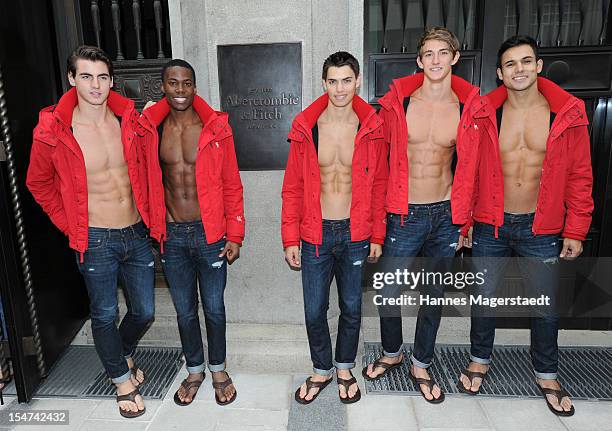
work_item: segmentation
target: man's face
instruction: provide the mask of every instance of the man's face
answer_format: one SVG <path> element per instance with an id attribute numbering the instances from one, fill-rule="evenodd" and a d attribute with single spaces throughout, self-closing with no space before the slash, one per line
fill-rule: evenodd
<path id="1" fill-rule="evenodd" d="M 420 55 L 417 58 L 417 64 L 424 72 L 426 79 L 436 82 L 444 80 L 452 71 L 452 66 L 456 64 L 460 55 L 457 51 L 454 56 L 450 47 L 446 42 L 439 40 L 427 40 L 421 49 Z"/>
<path id="2" fill-rule="evenodd" d="M 508 90 L 521 91 L 528 89 L 536 83 L 538 73 L 542 72 L 543 60 L 536 60 L 535 53 L 530 45 L 520 45 L 509 49 L 504 52 L 501 58 L 501 67 L 497 69 L 497 74 L 499 78 L 507 88 Z"/>
<path id="3" fill-rule="evenodd" d="M 183 111 L 192 106 L 196 90 L 194 82 L 194 77 L 190 69 L 178 66 L 174 66 L 167 69 L 162 84 L 162 92 L 164 93 L 168 103 L 173 110 Z"/>
<path id="4" fill-rule="evenodd" d="M 360 85 L 360 77 L 356 77 L 354 72 L 349 65 L 338 67 L 333 66 L 328 68 L 326 78 L 323 82 L 323 86 L 329 97 L 330 102 L 337 107 L 342 107 L 350 105 Z"/>
<path id="5" fill-rule="evenodd" d="M 85 59 L 78 59 L 76 62 L 76 72 L 73 77 L 69 72 L 68 76 L 70 84 L 75 87 L 78 95 L 79 101 L 84 101 L 92 105 L 101 105 L 107 100 L 110 89 L 113 85 L 113 81 L 109 73 L 108 67 L 103 61 L 93 61 Z"/>

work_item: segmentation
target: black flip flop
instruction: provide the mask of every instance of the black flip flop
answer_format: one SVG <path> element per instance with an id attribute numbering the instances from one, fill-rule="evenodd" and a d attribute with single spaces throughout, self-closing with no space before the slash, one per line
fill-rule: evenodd
<path id="1" fill-rule="evenodd" d="M 191 398 L 191 401 L 187 402 L 181 400 L 178 394 L 178 389 L 175 393 L 173 398 L 175 403 L 180 406 L 186 406 L 192 403 L 199 390 L 199 389 L 205 378 L 205 374 L 203 372 L 203 376 L 202 380 L 188 381 L 187 378 L 182 381 L 181 385 L 185 390 L 188 394 L 191 389 L 195 387 L 196 389 Z"/>
<path id="2" fill-rule="evenodd" d="M 361 399 L 361 394 L 359 386 L 356 393 L 351 397 L 348 396 L 349 387 L 352 385 L 357 383 L 356 378 L 351 374 L 351 379 L 344 379 L 337 376 L 337 384 L 344 387 L 348 397 L 342 398 L 339 393 L 339 400 L 344 404 L 351 404 L 356 402 Z"/>
<path id="3" fill-rule="evenodd" d="M 213 381 L 212 385 L 214 389 L 219 390 L 224 394 L 225 389 L 231 384 L 233 384 L 232 380 L 226 372 L 228 379 L 224 381 L 220 382 L 215 382 Z M 215 390 L 215 399 L 218 405 L 224 406 L 230 404 L 236 399 L 237 395 L 237 391 L 234 389 L 234 393 L 231 398 L 224 400 L 226 401 L 221 401 L 217 395 Z"/>
<path id="4" fill-rule="evenodd" d="M 433 379 L 418 378 L 413 375 L 411 369 L 408 374 L 410 378 L 420 392 L 423 398 L 426 401 L 432 404 L 438 404 L 442 403 L 445 399 L 445 395 L 440 388 L 441 395 L 437 398 L 434 397 L 433 392 L 433 388 L 436 383 Z M 421 384 L 426 385 L 429 389 L 432 399 L 427 399 L 424 392 L 421 388 Z"/>
<path id="5" fill-rule="evenodd" d="M 397 363 L 393 364 L 382 362 L 379 357 L 372 365 L 373 372 L 377 368 L 383 368 L 384 371 L 375 377 L 371 377 L 367 374 L 367 370 L 369 365 L 362 369 L 362 375 L 366 381 L 375 381 L 389 373 L 394 369 L 402 365 L 403 363 L 403 358 Z"/>
<path id="6" fill-rule="evenodd" d="M 555 409 L 549 401 L 547 396 L 548 394 L 553 395 L 557 398 L 558 403 L 560 406 L 562 398 L 571 396 L 562 388 L 558 390 L 550 388 L 543 388 L 538 384 L 539 389 L 544 397 L 548 407 L 551 412 L 558 416 L 566 417 L 573 416 L 575 412 L 574 406 L 572 405 L 569 411 L 562 410 L 560 411 Z"/>
<path id="7" fill-rule="evenodd" d="M 473 391 L 465 387 L 460 378 L 457 383 L 457 387 L 460 392 L 473 396 L 479 393 L 483 383 L 488 371 L 484 373 L 480 372 L 471 371 L 467 369 L 463 369 L 462 374 L 465 375 L 470 381 L 470 387 L 474 378 L 481 378 L 481 384 L 477 391 Z"/>
<path id="8" fill-rule="evenodd" d="M 299 396 L 301 387 L 298 387 L 295 393 L 295 398 L 296 402 L 301 403 L 299 404 L 305 405 L 309 404 L 315 400 L 325 387 L 327 387 L 333 379 L 333 377 L 323 382 L 316 382 L 311 380 L 311 377 L 308 377 L 305 382 L 306 384 L 306 397 L 312 388 L 319 388 L 318 392 L 315 394 L 311 400 L 307 400 Z"/>
<path id="9" fill-rule="evenodd" d="M 127 394 L 121 395 L 117 395 L 116 398 L 117 403 L 124 401 L 128 401 L 137 404 L 135 398 L 136 396 L 140 394 L 137 388 L 131 392 Z M 133 411 L 125 410 L 120 407 L 119 408 L 120 415 L 126 418 L 135 418 L 143 415 L 146 411 L 146 407 L 141 410 Z"/>

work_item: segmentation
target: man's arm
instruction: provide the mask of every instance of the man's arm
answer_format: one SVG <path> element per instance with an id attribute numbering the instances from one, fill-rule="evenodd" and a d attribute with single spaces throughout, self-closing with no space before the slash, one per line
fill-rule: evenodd
<path id="1" fill-rule="evenodd" d="M 227 241 L 241 245 L 244 238 L 245 228 L 243 190 L 237 162 L 234 144 L 233 135 L 231 135 L 222 141 L 224 148 L 224 156 L 222 173 L 223 182 L 224 205 L 226 220 L 226 235 Z"/>
<path id="2" fill-rule="evenodd" d="M 300 143 L 291 140 L 289 154 L 283 182 L 282 193 L 282 201 L 281 232 L 283 245 L 285 253 L 285 258 L 292 268 L 297 269 L 301 267 L 299 254 L 300 236 L 300 224 L 302 216 L 303 195 L 304 191 L 304 184 L 302 172 L 303 166 L 303 154 L 300 153 Z"/>

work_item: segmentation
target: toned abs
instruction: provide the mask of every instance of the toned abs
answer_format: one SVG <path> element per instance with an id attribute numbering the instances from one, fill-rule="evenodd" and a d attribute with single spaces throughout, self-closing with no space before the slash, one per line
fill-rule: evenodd
<path id="1" fill-rule="evenodd" d="M 358 117 L 354 114 L 350 122 L 336 123 L 325 118 L 324 113 L 317 122 L 319 134 L 318 157 L 321 181 L 321 189 L 320 200 L 323 219 L 338 220 L 349 218 L 352 196 L 352 162 L 355 138 L 357 133 L 359 122 Z"/>
<path id="2" fill-rule="evenodd" d="M 201 220 L 200 209 L 197 193 L 195 166 L 198 152 L 198 143 L 203 126 L 201 120 L 195 115 L 192 124 L 180 126 L 171 120 L 171 117 L 166 118 L 160 142 L 160 165 L 162 169 L 165 201 L 167 209 L 167 220 L 171 222 L 187 222 Z"/>
<path id="3" fill-rule="evenodd" d="M 453 177 L 451 166 L 456 145 L 457 128 L 460 120 L 459 101 L 455 98 L 454 100 L 428 101 L 419 98 L 418 91 L 411 97 L 406 114 L 408 130 L 409 192 L 409 202 L 416 204 L 432 203 L 450 199 Z"/>
<path id="4" fill-rule="evenodd" d="M 544 97 L 540 95 L 540 103 L 528 109 L 517 109 L 510 106 L 507 102 L 503 108 L 503 114 L 499 138 L 500 152 L 504 181 L 504 211 L 511 213 L 518 213 L 522 214 L 535 212 L 540 182 L 542 166 L 546 150 L 546 145 L 549 133 L 550 109 Z"/>
<path id="5" fill-rule="evenodd" d="M 93 227 L 116 228 L 123 228 L 136 223 L 141 219 L 133 197 L 127 164 L 124 158 L 124 151 L 121 136 L 121 128 L 118 120 L 111 111 L 107 110 L 103 123 L 99 124 L 83 123 L 79 122 L 78 112 L 76 109 L 73 118 L 73 134 L 81 149 L 84 158 L 87 176 L 88 208 L 89 226 Z"/>

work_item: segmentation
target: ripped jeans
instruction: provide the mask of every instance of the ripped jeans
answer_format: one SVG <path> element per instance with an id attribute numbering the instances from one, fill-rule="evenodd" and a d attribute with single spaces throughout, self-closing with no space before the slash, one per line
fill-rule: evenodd
<path id="1" fill-rule="evenodd" d="M 125 359 L 132 356 L 140 338 L 146 331 L 154 316 L 154 261 L 147 229 L 143 222 L 138 223 L 121 229 L 90 227 L 88 231 L 88 248 L 84 254 L 82 264 L 78 253 L 76 253 L 77 265 L 84 279 L 89 296 L 92 334 L 97 353 L 108 375 L 115 384 L 127 381 L 131 374 Z M 118 278 L 123 286 L 126 300 L 127 312 L 117 329 L 116 321 L 118 316 L 117 283 Z"/>
<path id="2" fill-rule="evenodd" d="M 334 366 L 338 369 L 354 369 L 360 334 L 362 293 L 361 286 L 363 270 L 369 251 L 369 240 L 352 242 L 350 232 L 350 219 L 343 220 L 322 220 L 323 242 L 319 246 L 303 241 L 301 253 L 303 293 L 306 325 L 313 369 L 316 374 L 328 376 L 332 374 Z M 329 303 L 330 285 L 335 275 L 337 285 L 340 311 L 334 361 L 332 363 L 332 349 L 327 317 Z"/>
<path id="3" fill-rule="evenodd" d="M 186 361 L 186 367 L 189 373 L 199 373 L 205 370 L 205 362 L 198 310 L 198 285 L 204 313 L 208 347 L 208 368 L 212 373 L 225 370 L 226 348 L 226 321 L 224 297 L 227 275 L 227 265 L 225 257 L 218 257 L 225 244 L 225 238 L 208 245 L 201 220 L 194 222 L 167 222 L 167 240 L 164 244 L 164 252 L 161 258 L 162 265 L 176 311 L 180 337 Z"/>

